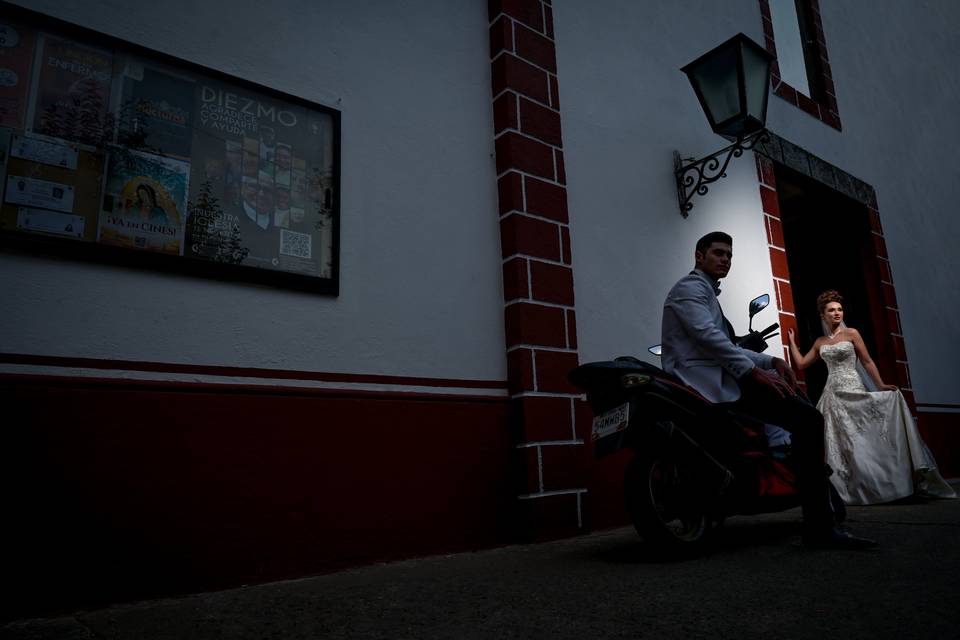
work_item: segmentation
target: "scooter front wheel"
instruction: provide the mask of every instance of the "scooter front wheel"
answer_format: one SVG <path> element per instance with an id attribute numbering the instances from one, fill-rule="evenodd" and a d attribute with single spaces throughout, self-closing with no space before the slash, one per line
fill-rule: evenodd
<path id="1" fill-rule="evenodd" d="M 699 552 L 705 548 L 713 530 L 711 517 L 696 498 L 696 484 L 683 463 L 669 457 L 658 455 L 639 455 L 627 466 L 625 482 L 626 507 L 636 530 L 645 541 L 669 553 L 691 554 Z"/>

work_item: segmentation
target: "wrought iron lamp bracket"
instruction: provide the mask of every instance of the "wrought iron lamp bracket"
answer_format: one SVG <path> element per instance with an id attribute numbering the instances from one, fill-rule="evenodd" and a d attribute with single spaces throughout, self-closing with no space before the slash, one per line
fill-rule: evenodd
<path id="1" fill-rule="evenodd" d="M 742 138 L 710 155 L 698 160 L 686 159 L 681 158 L 678 152 L 674 150 L 674 165 L 681 215 L 686 218 L 693 207 L 691 200 L 694 194 L 705 195 L 708 191 L 708 185 L 726 176 L 726 169 L 732 158 L 742 156 L 745 151 L 751 150 L 766 156 L 761 147 L 757 147 L 770 141 L 769 135 L 765 128 Z"/>

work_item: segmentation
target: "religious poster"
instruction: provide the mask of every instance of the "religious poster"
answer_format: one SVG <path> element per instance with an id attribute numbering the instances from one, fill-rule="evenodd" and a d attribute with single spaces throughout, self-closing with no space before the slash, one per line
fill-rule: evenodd
<path id="1" fill-rule="evenodd" d="M 192 140 L 194 89 L 194 82 L 186 76 L 165 70 L 133 57 L 125 56 L 117 60 L 114 88 L 114 111 L 117 122 L 117 142 L 122 145 L 147 152 L 186 159 L 190 159 Z"/>
<path id="2" fill-rule="evenodd" d="M 331 116 L 238 87 L 207 80 L 197 83 L 191 167 L 191 217 L 186 230 L 184 255 L 323 277 L 332 277 L 333 237 L 327 230 L 331 225 L 333 204 L 322 195 L 332 189 L 333 164 L 332 159 L 333 122 Z"/>
<path id="3" fill-rule="evenodd" d="M 100 216 L 99 241 L 105 244 L 178 255 L 182 253 L 190 163 L 160 156 L 131 151 L 110 153 L 103 206 Z"/>
<path id="4" fill-rule="evenodd" d="M 102 144 L 109 133 L 108 111 L 112 71 L 112 53 L 46 34 L 42 34 L 39 39 L 41 54 L 36 72 L 35 87 L 30 119 L 33 132 L 88 144 Z"/>
<path id="5" fill-rule="evenodd" d="M 30 86 L 30 72 L 33 61 L 36 36 L 34 31 L 13 23 L 0 21 L 0 126 L 22 129 L 24 125 L 27 105 L 27 97 Z"/>

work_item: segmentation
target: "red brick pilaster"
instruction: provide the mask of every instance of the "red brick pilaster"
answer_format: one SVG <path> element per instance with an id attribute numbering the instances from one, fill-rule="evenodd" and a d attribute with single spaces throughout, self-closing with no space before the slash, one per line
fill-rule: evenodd
<path id="1" fill-rule="evenodd" d="M 512 412 L 511 421 L 517 443 L 518 493 L 525 532 L 534 537 L 550 537 L 583 529 L 583 498 L 586 491 L 582 460 L 585 447 L 577 432 L 575 405 L 579 394 L 567 381 L 567 373 L 578 364 L 568 208 L 565 180 L 552 9 L 548 0 L 489 0 L 493 111 L 505 301 L 505 330 Z"/>
<path id="2" fill-rule="evenodd" d="M 867 203 L 875 251 L 875 259 L 879 268 L 881 293 L 884 308 L 882 315 L 874 320 L 877 324 L 885 323 L 891 339 L 894 364 L 894 371 L 882 371 L 885 382 L 899 386 L 911 409 L 912 414 L 916 417 L 917 411 L 908 364 L 906 348 L 901 325 L 898 305 L 892 272 L 885 242 L 874 190 L 870 189 Z"/>
<path id="3" fill-rule="evenodd" d="M 763 214 L 764 225 L 767 237 L 772 269 L 775 300 L 779 313 L 779 320 L 783 346 L 783 358 L 787 363 L 791 362 L 787 336 L 790 329 L 797 331 L 797 323 L 789 271 L 787 263 L 781 216 L 777 197 L 776 182 L 772 161 L 755 153 Z M 805 386 L 803 373 L 798 371 L 798 381 Z"/>

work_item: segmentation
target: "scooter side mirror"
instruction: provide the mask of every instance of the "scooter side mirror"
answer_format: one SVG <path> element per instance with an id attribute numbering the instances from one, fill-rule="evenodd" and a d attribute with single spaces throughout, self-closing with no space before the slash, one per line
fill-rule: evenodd
<path id="1" fill-rule="evenodd" d="M 749 306 L 749 315 L 750 321 L 748 326 L 748 330 L 752 331 L 752 320 L 754 316 L 769 305 L 770 299 L 769 294 L 764 294 L 757 297 L 750 301 Z"/>
<path id="2" fill-rule="evenodd" d="M 661 346 L 660 344 L 656 344 L 649 347 L 648 350 L 650 353 L 656 356 L 661 356 Z"/>
<path id="3" fill-rule="evenodd" d="M 754 316 L 769 305 L 770 298 L 768 294 L 764 294 L 752 300 L 749 304 L 749 315 L 751 319 Z"/>

